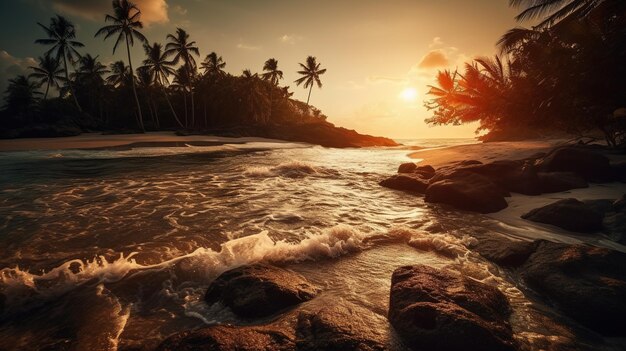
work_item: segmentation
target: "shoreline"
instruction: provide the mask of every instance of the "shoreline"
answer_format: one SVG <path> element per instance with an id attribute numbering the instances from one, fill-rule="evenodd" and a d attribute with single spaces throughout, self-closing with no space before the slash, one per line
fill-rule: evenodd
<path id="1" fill-rule="evenodd" d="M 265 143 L 277 143 L 286 144 L 298 142 L 256 137 L 231 137 L 196 135 L 180 136 L 173 132 L 148 132 L 141 134 L 116 134 L 106 135 L 98 133 L 85 133 L 75 136 L 62 137 L 38 138 L 0 139 L 0 152 L 29 151 L 79 150 L 115 149 L 120 150 L 136 147 L 177 147 L 200 146 L 218 146 L 228 144 L 242 144 L 254 142 Z"/>

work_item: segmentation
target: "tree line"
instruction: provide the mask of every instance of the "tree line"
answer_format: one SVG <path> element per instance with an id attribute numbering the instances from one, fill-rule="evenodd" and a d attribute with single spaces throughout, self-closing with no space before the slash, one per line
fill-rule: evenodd
<path id="1" fill-rule="evenodd" d="M 103 65 L 96 56 L 80 53 L 84 46 L 77 38 L 76 26 L 63 16 L 57 15 L 46 25 L 38 23 L 47 37 L 34 41 L 48 48 L 38 60 L 37 66 L 30 67 L 32 73 L 10 79 L 2 112 L 10 127 L 18 127 L 31 123 L 74 123 L 83 128 L 92 129 L 123 129 L 144 130 L 173 129 L 206 130 L 241 125 L 266 125 L 274 123 L 304 123 L 320 121 L 326 118 L 319 110 L 309 104 L 313 86 L 323 87 L 320 77 L 326 72 L 312 55 L 300 64 L 299 78 L 294 83 L 309 90 L 306 103 L 293 99 L 288 87 L 279 86 L 283 76 L 275 58 L 266 60 L 261 75 L 246 69 L 239 77 L 225 72 L 226 61 L 213 51 L 199 63 L 200 51 L 196 43 L 184 29 L 178 27 L 176 32 L 167 35 L 165 45 L 149 41 L 142 33 L 141 10 L 134 4 L 126 0 L 113 0 L 112 13 L 105 16 L 106 24 L 95 33 L 96 37 L 114 41 L 113 54 L 122 46 L 126 57 L 107 66 Z M 142 46 L 145 56 L 139 67 L 134 68 L 130 51 L 136 44 Z M 51 87 L 60 92 L 58 97 L 51 99 Z"/>
<path id="2" fill-rule="evenodd" d="M 523 138 L 559 131 L 581 137 L 602 138 L 612 147 L 626 144 L 626 15 L 626 0 L 510 0 L 510 5 L 522 8 L 522 12 L 515 18 L 519 21 L 533 20 L 538 23 L 531 28 L 517 27 L 504 34 L 498 42 L 499 53 L 492 58 L 478 58 L 466 63 L 462 70 L 445 70 L 438 73 L 436 85 L 430 87 L 429 93 L 431 97 L 424 105 L 434 113 L 427 123 L 438 125 L 479 122 L 479 131 L 487 131 L 484 140 Z"/>

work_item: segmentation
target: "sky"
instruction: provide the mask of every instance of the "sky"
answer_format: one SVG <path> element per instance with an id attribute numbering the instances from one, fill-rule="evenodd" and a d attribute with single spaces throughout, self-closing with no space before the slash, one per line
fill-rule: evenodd
<path id="1" fill-rule="evenodd" d="M 306 101 L 308 91 L 295 85 L 299 61 L 303 63 L 308 55 L 315 56 L 327 73 L 322 76 L 323 87 L 312 92 L 311 103 L 322 110 L 330 122 L 365 133 L 401 139 L 416 138 L 453 138 L 474 136 L 475 125 L 432 127 L 423 121 L 431 115 L 423 106 L 429 84 L 433 84 L 438 70 L 462 68 L 464 62 L 478 56 L 490 56 L 496 53 L 495 43 L 505 31 L 518 25 L 513 18 L 517 10 L 508 7 L 508 0 L 385 0 L 135 0 L 142 12 L 143 32 L 150 42 L 166 43 L 165 36 L 180 27 L 188 31 L 201 50 L 200 61 L 213 50 L 227 62 L 226 71 L 238 76 L 245 68 L 259 73 L 266 59 L 275 58 L 284 74 L 283 86 L 290 86 L 295 98 Z M 25 72 L 46 49 L 33 41 L 45 36 L 37 21 L 48 25 L 50 17 L 57 13 L 65 16 L 77 25 L 78 40 L 87 45 L 80 52 L 97 55 L 105 65 L 120 59 L 127 60 L 124 46 L 113 55 L 114 38 L 106 42 L 93 36 L 104 23 L 104 15 L 111 12 L 111 0 L 0 0 L 0 89 L 4 92 L 8 78 Z M 143 50 L 136 45 L 131 50 L 135 68 L 143 58 Z"/>

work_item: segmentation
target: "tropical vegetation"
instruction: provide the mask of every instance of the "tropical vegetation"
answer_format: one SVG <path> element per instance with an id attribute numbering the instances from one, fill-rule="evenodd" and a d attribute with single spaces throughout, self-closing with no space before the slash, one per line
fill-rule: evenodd
<path id="1" fill-rule="evenodd" d="M 85 46 L 77 39 L 76 26 L 64 17 L 58 15 L 52 18 L 48 26 L 38 23 L 47 36 L 35 42 L 49 47 L 28 75 L 12 78 L 5 94 L 5 103 L 0 114 L 8 131 L 4 137 L 72 134 L 87 130 L 120 131 L 173 130 L 188 132 L 205 132 L 226 133 L 242 126 L 249 129 L 280 125 L 315 123 L 325 123 L 325 116 L 313 106 L 293 99 L 289 87 L 280 85 L 283 75 L 276 59 L 270 58 L 264 63 L 261 75 L 247 70 L 240 75 L 227 74 L 225 60 L 215 52 L 211 52 L 200 62 L 200 49 L 183 28 L 177 28 L 175 32 L 166 36 L 164 44 L 149 41 L 142 33 L 141 8 L 126 0 L 114 0 L 111 13 L 104 16 L 106 24 L 94 34 L 106 40 L 113 38 L 113 55 L 121 43 L 125 48 L 125 55 L 107 67 L 97 57 L 83 51 Z M 314 82 L 321 88 L 320 75 L 326 71 L 310 56 L 307 60 L 307 68 L 312 68 L 306 77 L 305 88 L 309 88 Z M 131 59 L 131 53 L 136 43 L 141 45 L 145 56 L 139 67 Z"/>
<path id="2" fill-rule="evenodd" d="M 500 53 L 492 58 L 478 58 L 466 63 L 464 69 L 455 71 L 445 70 L 438 73 L 436 85 L 430 87 L 430 98 L 424 105 L 434 113 L 426 122 L 437 125 L 477 122 L 479 126 L 477 132 L 485 132 L 483 140 L 520 139 L 557 133 L 569 134 L 587 141 L 603 138 L 612 147 L 626 144 L 626 65 L 626 2 L 619 0 L 510 0 L 510 5 L 523 8 L 517 17 L 519 21 L 533 20 L 539 23 L 531 28 L 520 27 L 509 30 L 498 42 Z"/>

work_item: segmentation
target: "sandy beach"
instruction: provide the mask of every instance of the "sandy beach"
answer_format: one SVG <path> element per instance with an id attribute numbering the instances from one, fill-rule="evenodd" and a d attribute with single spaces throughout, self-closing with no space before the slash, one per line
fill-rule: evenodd
<path id="1" fill-rule="evenodd" d="M 173 132 L 151 132 L 143 134 L 128 134 L 106 135 L 98 133 L 86 133 L 76 136 L 52 138 L 32 138 L 10 139 L 0 139 L 0 151 L 21 151 L 44 150 L 85 149 L 110 148 L 116 148 L 130 146 L 138 147 L 163 146 L 173 147 L 190 145 L 195 146 L 209 146 L 227 144 L 236 144 L 256 142 L 288 143 L 287 141 L 252 137 L 242 137 L 238 138 L 228 137 L 197 135 L 181 136 L 177 135 Z"/>

